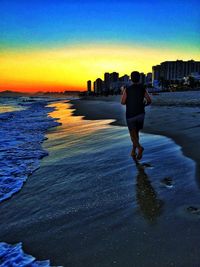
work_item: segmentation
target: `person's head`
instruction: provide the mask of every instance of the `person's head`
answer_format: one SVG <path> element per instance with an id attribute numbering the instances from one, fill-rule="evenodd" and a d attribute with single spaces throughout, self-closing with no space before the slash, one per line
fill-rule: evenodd
<path id="1" fill-rule="evenodd" d="M 140 73 L 137 71 L 133 71 L 131 74 L 131 79 L 133 83 L 138 83 L 140 80 Z"/>

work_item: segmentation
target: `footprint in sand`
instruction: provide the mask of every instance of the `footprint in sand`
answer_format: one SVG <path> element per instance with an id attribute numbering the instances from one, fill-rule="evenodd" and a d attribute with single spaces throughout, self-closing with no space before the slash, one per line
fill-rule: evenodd
<path id="1" fill-rule="evenodd" d="M 186 208 L 187 212 L 188 212 L 194 215 L 200 216 L 200 207 L 194 206 L 190 206 Z"/>
<path id="2" fill-rule="evenodd" d="M 177 210 L 177 214 L 179 217 L 183 217 L 189 220 L 195 220 L 195 221 L 200 219 L 200 207 L 198 203 L 197 205 L 193 204 L 195 205 L 191 205 L 185 206 L 187 205 L 182 206 Z"/>
<path id="3" fill-rule="evenodd" d="M 166 177 L 161 180 L 161 185 L 163 185 L 168 188 L 172 188 L 174 185 L 173 179 L 170 177 Z"/>

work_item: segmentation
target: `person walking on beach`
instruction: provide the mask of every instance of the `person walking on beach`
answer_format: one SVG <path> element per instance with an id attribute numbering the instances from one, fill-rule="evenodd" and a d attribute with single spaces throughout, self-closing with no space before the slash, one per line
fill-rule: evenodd
<path id="1" fill-rule="evenodd" d="M 131 73 L 131 79 L 133 83 L 132 85 L 126 88 L 124 88 L 123 93 L 121 99 L 121 103 L 122 105 L 126 105 L 126 118 L 127 124 L 132 142 L 133 143 L 133 147 L 131 152 L 131 156 L 135 159 L 140 160 L 142 157 L 144 148 L 141 145 L 139 139 L 139 131 L 144 128 L 143 127 L 145 115 L 145 106 L 151 104 L 151 99 L 144 85 L 140 84 L 140 76 L 139 72 L 135 71 Z"/>

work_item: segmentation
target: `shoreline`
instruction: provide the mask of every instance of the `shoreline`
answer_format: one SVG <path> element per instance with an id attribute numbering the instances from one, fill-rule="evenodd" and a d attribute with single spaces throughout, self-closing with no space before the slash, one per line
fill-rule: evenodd
<path id="1" fill-rule="evenodd" d="M 0 135 L 2 140 L 2 144 L 0 149 L 1 169 L 1 173 L 0 188 L 3 188 L 0 192 L 0 202 L 7 200 L 20 191 L 31 174 L 33 174 L 40 166 L 40 160 L 44 157 L 48 155 L 48 152 L 43 149 L 42 144 L 44 141 L 48 129 L 61 125 L 57 121 L 49 117 L 48 114 L 54 109 L 47 106 L 49 104 L 44 101 L 33 102 L 27 104 L 25 109 L 8 112 L 0 113 L 0 124 L 1 128 Z"/>
<path id="2" fill-rule="evenodd" d="M 199 218 L 199 189 L 194 178 L 195 172 L 195 164 L 193 160 L 184 157 L 180 150 L 173 141 L 165 137 L 145 134 L 143 141 L 146 151 L 145 156 L 140 168 L 136 168 L 135 164 L 129 154 L 131 144 L 127 129 L 123 127 L 112 127 L 108 125 L 110 121 L 84 120 L 80 117 L 73 116 L 72 103 L 63 101 L 48 106 L 55 109 L 48 114 L 53 119 L 57 119 L 61 126 L 48 130 L 43 147 L 50 154 L 41 161 L 41 166 L 27 181 L 22 190 L 0 206 L 2 225 L 0 232 L 1 239 L 8 244 L 23 244 L 24 251 L 42 261 L 49 262 L 54 266 L 75 266 L 79 267 L 97 265 L 93 262 L 98 262 L 97 266 L 114 266 L 109 259 L 115 259 L 119 266 L 129 267 L 132 262 L 137 262 L 139 266 L 155 266 L 156 261 L 158 266 L 167 261 L 169 255 L 164 252 L 170 247 L 176 253 L 171 256 L 176 265 L 186 266 L 194 259 L 194 254 L 187 255 L 188 245 L 192 248 L 198 234 L 198 228 L 195 223 Z M 147 257 L 139 257 L 132 251 L 131 247 L 135 247 L 135 251 L 148 252 Z M 95 104 L 95 108 L 101 113 L 100 106 L 105 109 L 105 103 Z M 140 246 L 142 234 L 146 232 L 144 245 Z M 118 115 L 124 114 L 113 108 L 119 103 L 112 103 L 112 110 L 116 110 Z M 182 239 L 187 241 L 187 249 Z M 160 247 L 165 248 L 159 251 L 159 257 L 157 252 Z M 157 246 L 157 237 L 161 241 Z M 169 176 L 169 184 L 165 183 Z M 184 259 L 178 255 L 185 255 Z M 111 108 L 108 104 L 107 111 Z M 154 239 L 155 245 L 151 246 Z M 95 117 L 95 111 L 91 114 Z M 108 246 L 112 241 L 112 247 Z M 185 246 L 179 246 L 180 242 Z M 113 116 L 111 110 L 109 115 Z"/>
<path id="3" fill-rule="evenodd" d="M 135 164 L 129 154 L 130 142 L 126 127 L 109 127 L 109 121 L 85 121 L 80 117 L 73 116 L 70 102 L 55 103 L 55 109 L 48 114 L 53 119 L 57 118 L 61 124 L 58 128 L 49 129 L 43 147 L 50 155 L 42 160 L 40 168 L 27 181 L 23 189 L 10 200 L 3 203 L 0 208 L 2 216 L 3 225 L 0 231 L 1 239 L 8 244 L 12 244 L 21 242 L 25 251 L 42 261 L 48 259 L 53 266 L 91 266 L 97 261 L 99 266 L 114 266 L 108 259 L 116 259 L 120 266 L 130 267 L 134 256 L 140 266 L 155 266 L 154 262 L 158 262 L 158 266 L 162 266 L 162 262 L 166 262 L 169 256 L 165 252 L 169 246 L 176 250 L 176 255 L 172 255 L 175 262 L 182 264 L 186 259 L 180 260 L 179 254 L 187 255 L 187 264 L 193 256 L 185 253 L 185 247 L 176 246 L 182 240 L 183 232 L 176 230 L 179 224 L 184 224 L 184 234 L 199 219 L 199 215 L 189 213 L 187 209 L 199 209 L 195 205 L 198 201 L 199 191 L 194 180 L 194 161 L 184 157 L 173 141 L 161 136 L 156 139 L 154 135 L 145 135 L 144 142 L 146 148 L 145 161 L 150 164 L 141 168 L 136 168 Z M 144 232 L 148 233 L 145 237 L 145 250 L 149 253 L 146 258 L 138 258 L 131 249 L 134 245 L 137 251 L 144 251 L 144 247 L 140 241 Z M 161 257 L 157 257 L 157 241 L 153 247 L 151 241 L 161 237 L 160 245 L 165 246 Z M 199 227 L 194 227 L 194 233 L 190 231 L 188 236 L 184 235 L 184 239 L 195 237 Z M 166 177 L 172 177 L 172 183 L 173 191 L 165 182 Z M 184 220 L 178 213 L 179 209 L 189 220 Z M 168 237 L 176 235 L 177 242 Z M 111 239 L 113 246 L 107 250 Z M 165 165 L 159 159 L 162 154 Z M 194 242 L 192 238 L 188 240 L 189 245 Z M 152 228 L 158 227 L 152 233 Z M 186 182 L 182 182 L 183 175 Z M 188 191 L 188 185 L 192 191 Z M 150 257 L 153 263 L 149 263 Z M 169 145 L 173 149 L 168 149 Z M 163 231 L 167 227 L 168 231 Z M 127 247 L 127 237 L 129 243 Z"/>
<path id="4" fill-rule="evenodd" d="M 196 177 L 198 182 L 200 175 L 200 153 L 197 148 L 200 146 L 199 133 L 200 124 L 198 122 L 200 111 L 200 107 L 195 105 L 194 107 L 185 105 L 185 107 L 181 106 L 173 105 L 169 103 L 169 105 L 152 105 L 146 108 L 146 112 L 145 119 L 144 128 L 142 132 L 157 135 L 162 135 L 167 137 L 173 139 L 175 143 L 181 147 L 182 152 L 185 156 L 190 158 L 194 160 L 196 164 Z M 70 103 L 72 104 L 71 109 L 73 109 L 73 115 L 78 116 L 84 116 L 83 119 L 90 120 L 112 119 L 116 121 L 111 123 L 111 125 L 122 126 L 126 127 L 125 114 L 125 106 L 120 105 L 119 98 L 115 98 L 113 99 L 106 98 L 108 99 L 103 98 L 92 100 L 78 99 L 80 100 L 71 100 Z"/>

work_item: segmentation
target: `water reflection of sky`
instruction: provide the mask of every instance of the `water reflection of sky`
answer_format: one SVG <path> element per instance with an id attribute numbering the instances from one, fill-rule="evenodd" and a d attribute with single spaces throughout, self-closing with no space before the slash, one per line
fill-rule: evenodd
<path id="1" fill-rule="evenodd" d="M 87 138 L 91 139 L 91 135 L 92 136 L 99 131 L 101 131 L 105 129 L 111 128 L 112 127 L 108 124 L 114 120 L 97 120 L 99 121 L 91 120 L 83 120 L 81 116 L 72 116 L 73 111 L 71 108 L 70 110 L 71 104 L 62 102 L 57 102 L 59 103 L 55 103 L 48 105 L 56 108 L 55 109 L 55 110 L 48 115 L 55 119 L 57 118 L 60 123 L 62 123 L 62 125 L 59 129 L 59 131 L 55 131 L 55 129 L 50 130 L 51 134 L 49 137 L 53 140 L 54 143 L 57 139 L 57 143 L 58 142 L 56 147 L 63 148 L 69 147 L 78 143 L 84 138 L 87 139 Z M 63 142 L 63 138 L 65 138 L 65 142 Z"/>
<path id="2" fill-rule="evenodd" d="M 20 110 L 24 109 L 24 107 L 18 105 L 18 101 L 19 103 L 18 99 L 6 98 L 1 98 L 0 96 L 0 113 L 9 112 Z"/>
<path id="3" fill-rule="evenodd" d="M 9 112 L 20 110 L 22 110 L 22 108 L 18 106 L 11 105 L 3 104 L 0 103 L 0 113 Z"/>
<path id="4" fill-rule="evenodd" d="M 73 111 L 74 110 L 69 108 L 71 108 L 71 104 L 67 102 L 66 103 L 60 102 L 48 105 L 51 107 L 51 106 L 55 108 L 55 110 L 48 115 L 54 118 L 58 118 L 59 120 L 66 129 L 67 126 L 67 129 L 73 131 L 77 128 L 78 130 L 77 132 L 81 133 L 82 131 L 79 130 L 84 130 L 83 133 L 87 132 L 90 133 L 106 127 L 106 128 L 110 127 L 109 124 L 114 120 L 97 120 L 99 121 L 91 120 L 83 121 L 81 116 L 72 116 Z"/>
<path id="5" fill-rule="evenodd" d="M 95 266 L 155 266 L 162 266 L 163 262 L 170 266 L 170 262 L 177 264 L 185 262 L 195 255 L 191 253 L 180 262 L 179 255 L 186 255 L 184 246 L 179 245 L 182 239 L 187 239 L 189 248 L 195 242 L 189 233 L 190 226 L 196 222 L 186 221 L 179 215 L 179 210 L 185 213 L 184 209 L 199 199 L 199 191 L 195 179 L 195 163 L 182 155 L 181 149 L 171 140 L 161 136 L 141 134 L 142 142 L 145 148 L 144 157 L 140 165 L 136 165 L 129 156 L 131 145 L 128 132 L 126 127 L 110 126 L 108 120 L 84 120 L 79 116 L 72 116 L 72 110 L 68 109 L 70 104 L 60 103 L 56 105 L 57 110 L 49 115 L 59 118 L 63 125 L 49 132 L 48 136 L 49 140 L 44 144 L 50 152 L 50 157 L 45 159 L 44 166 L 51 164 L 57 168 L 57 177 L 63 186 L 67 185 L 68 191 L 65 195 L 67 203 L 65 207 L 73 212 L 75 218 L 70 225 L 63 226 L 69 239 L 68 246 L 72 264 L 76 262 L 77 267 L 82 265 L 83 260 L 88 267 L 95 262 Z M 167 177 L 172 178 L 173 184 L 171 189 L 161 182 Z M 169 248 L 175 252 L 171 254 L 172 260 L 167 256 Z M 73 251 L 72 247 L 76 247 L 79 252 L 79 256 Z M 73 240 L 82 240 L 79 245 Z M 193 234 L 198 230 L 194 227 Z"/>
<path id="6" fill-rule="evenodd" d="M 192 248 L 199 242 L 199 234 L 198 218 L 187 213 L 185 208 L 200 201 L 199 192 L 195 179 L 195 166 L 194 162 L 183 156 L 180 148 L 171 140 L 162 136 L 142 134 L 141 136 L 145 151 L 141 165 L 136 166 L 130 156 L 131 145 L 128 132 L 126 127 L 110 126 L 108 120 L 92 121 L 84 120 L 79 116 L 72 116 L 69 103 L 60 102 L 52 104 L 57 109 L 48 115 L 58 119 L 64 124 L 50 130 L 47 135 L 48 139 L 44 144 L 44 148 L 49 151 L 49 156 L 42 160 L 41 168 L 31 176 L 23 190 L 11 201 L 0 207 L 1 219 L 5 223 L 1 224 L 0 235 L 5 242 L 24 242 L 32 250 L 32 254 L 39 258 L 50 259 L 52 265 L 57 265 L 83 267 L 87 266 L 104 267 L 133 267 L 146 267 L 191 266 L 190 262 L 198 263 L 199 251 Z M 172 177 L 174 187 L 170 188 L 166 187 L 161 181 L 166 177 Z"/>

